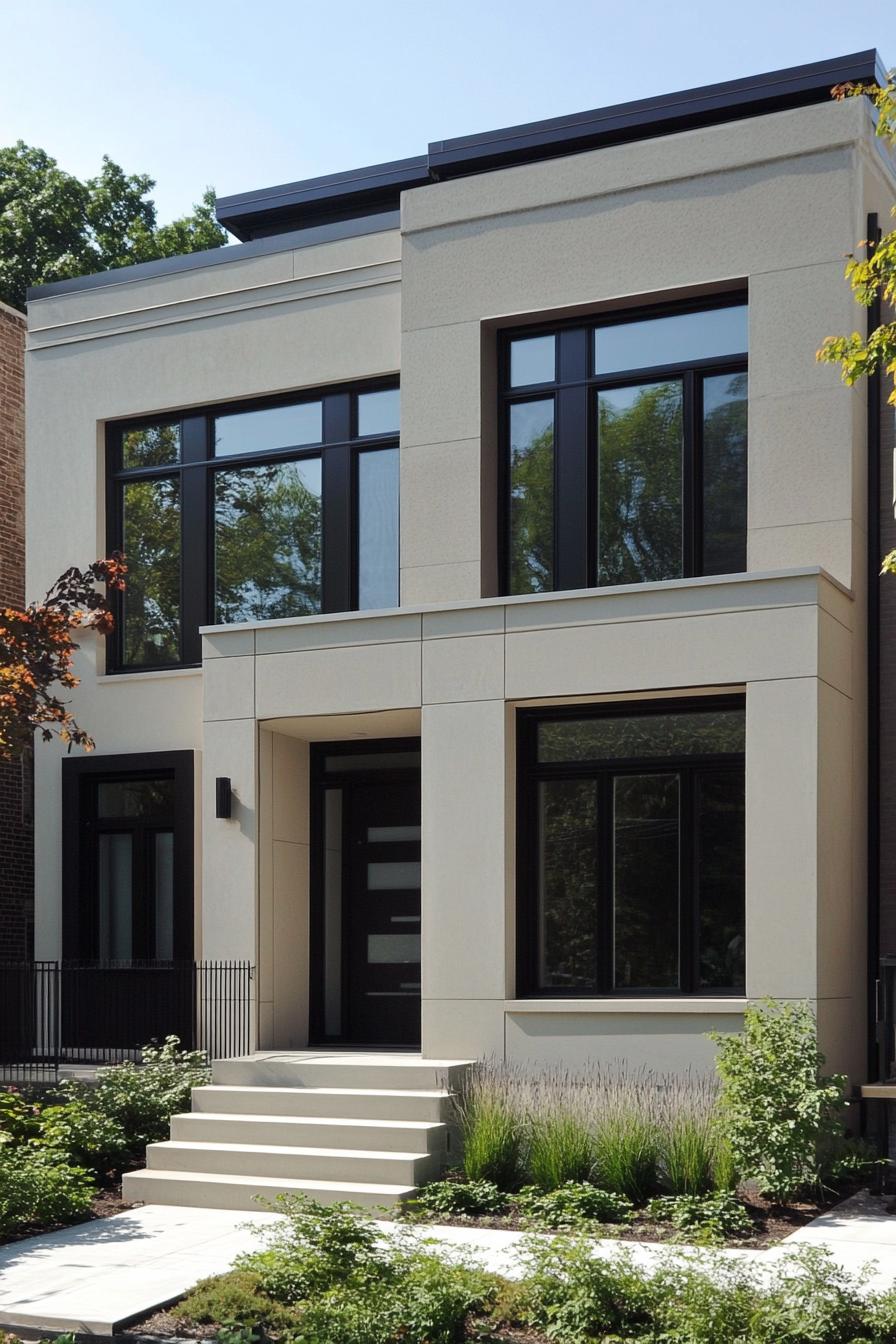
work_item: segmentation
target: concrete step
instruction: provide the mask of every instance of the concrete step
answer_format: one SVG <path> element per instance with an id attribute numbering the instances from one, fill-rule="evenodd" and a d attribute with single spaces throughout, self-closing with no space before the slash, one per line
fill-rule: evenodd
<path id="1" fill-rule="evenodd" d="M 363 1149 L 410 1152 L 445 1153 L 447 1132 L 443 1123 L 397 1119 L 384 1119 L 220 1113 L 200 1111 L 172 1116 L 170 1139 L 180 1141 L 299 1147 Z"/>
<path id="2" fill-rule="evenodd" d="M 125 1202 L 242 1210 L 258 1212 L 265 1200 L 273 1202 L 278 1195 L 305 1195 L 323 1205 L 345 1201 L 374 1210 L 390 1208 L 415 1194 L 415 1187 L 392 1183 L 344 1182 L 314 1179 L 293 1179 L 201 1172 L 143 1169 L 123 1176 L 123 1197 Z"/>
<path id="3" fill-rule="evenodd" d="M 216 1084 L 267 1087 L 334 1087 L 358 1089 L 450 1090 L 459 1085 L 469 1066 L 469 1061 L 449 1060 L 423 1060 L 419 1055 L 342 1053 L 258 1052 L 252 1056 L 214 1061 L 211 1080 Z"/>
<path id="4" fill-rule="evenodd" d="M 152 1144 L 145 1151 L 148 1171 L 164 1170 L 298 1180 L 309 1179 L 337 1182 L 416 1186 L 439 1170 L 439 1155 L 424 1152 L 288 1146 L 210 1142 L 187 1142 L 178 1140 Z"/>
<path id="5" fill-rule="evenodd" d="M 212 1084 L 192 1089 L 192 1106 L 194 1113 L 206 1112 L 330 1118 L 364 1118 L 372 1120 L 400 1119 L 409 1121 L 436 1122 L 448 1119 L 451 1113 L 450 1094 L 446 1089 L 412 1089 L 321 1087 L 290 1087 Z"/>

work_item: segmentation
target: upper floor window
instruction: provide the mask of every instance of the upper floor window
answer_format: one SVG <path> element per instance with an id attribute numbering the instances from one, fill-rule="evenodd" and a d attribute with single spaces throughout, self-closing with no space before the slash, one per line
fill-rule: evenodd
<path id="1" fill-rule="evenodd" d="M 109 548 L 124 550 L 129 568 L 127 589 L 121 598 L 111 660 L 115 668 L 148 668 L 200 662 L 200 625 L 294 617 L 322 612 L 391 607 L 398 605 L 399 393 L 396 385 L 374 385 L 168 416 L 108 427 L 108 498 Z"/>
<path id="2" fill-rule="evenodd" d="M 503 458 L 505 493 L 504 591 L 514 595 L 744 571 L 746 567 L 747 308 L 741 297 L 709 306 L 651 310 L 596 321 L 505 333 L 501 361 Z"/>

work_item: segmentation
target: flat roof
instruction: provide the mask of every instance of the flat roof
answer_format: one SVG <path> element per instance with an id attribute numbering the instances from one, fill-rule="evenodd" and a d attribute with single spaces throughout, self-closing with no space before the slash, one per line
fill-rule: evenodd
<path id="1" fill-rule="evenodd" d="M 162 259 L 30 288 L 28 300 L 134 281 L 224 263 L 245 257 L 398 227 L 401 192 L 412 188 L 525 163 L 578 153 L 601 146 L 628 143 L 829 100 L 832 86 L 844 83 L 886 83 L 886 68 L 875 48 L 809 64 L 525 124 L 430 143 L 424 155 L 217 198 L 216 217 L 243 244 Z"/>
<path id="2" fill-rule="evenodd" d="M 293 229 L 320 220 L 345 219 L 378 208 L 398 208 L 402 190 L 453 177 L 462 177 L 515 164 L 571 154 L 606 145 L 625 143 L 828 100 L 834 84 L 886 82 L 886 70 L 875 48 L 813 63 L 612 106 L 430 143 L 425 155 L 216 199 L 217 219 L 240 239 L 250 239 L 288 227 Z"/>

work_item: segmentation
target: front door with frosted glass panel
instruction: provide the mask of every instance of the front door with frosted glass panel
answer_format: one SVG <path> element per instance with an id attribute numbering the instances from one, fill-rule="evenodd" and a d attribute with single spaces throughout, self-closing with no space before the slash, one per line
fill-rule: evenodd
<path id="1" fill-rule="evenodd" d="M 174 958 L 174 779 L 164 777 L 132 779 L 120 778 L 91 781 L 94 793 L 88 828 L 94 835 L 86 848 L 92 922 L 93 956 L 101 962 L 170 961 Z"/>
<path id="2" fill-rule="evenodd" d="M 420 782 L 380 781 L 371 783 L 354 783 L 344 791 L 343 906 L 344 963 L 347 974 L 347 1038 L 360 1045 L 420 1045 L 421 940 L 420 863 Z"/>

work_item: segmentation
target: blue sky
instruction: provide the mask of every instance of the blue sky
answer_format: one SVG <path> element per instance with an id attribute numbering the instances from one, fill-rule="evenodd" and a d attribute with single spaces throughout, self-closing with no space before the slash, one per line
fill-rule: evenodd
<path id="1" fill-rule="evenodd" d="M 163 221 L 188 209 L 207 183 L 221 195 L 421 153 L 429 141 L 728 79 L 875 46 L 889 64 L 896 64 L 896 6 L 883 0 L 865 10 L 826 0 L 757 0 L 738 6 L 720 0 L 641 0 L 637 5 L 597 0 L 397 0 L 253 0 L 116 0 L 0 0 L 4 46 L 0 84 L 0 144 L 20 139 L 47 149 L 67 169 L 83 177 L 97 171 L 104 151 L 130 171 L 145 171 L 157 179 L 155 198 Z"/>

